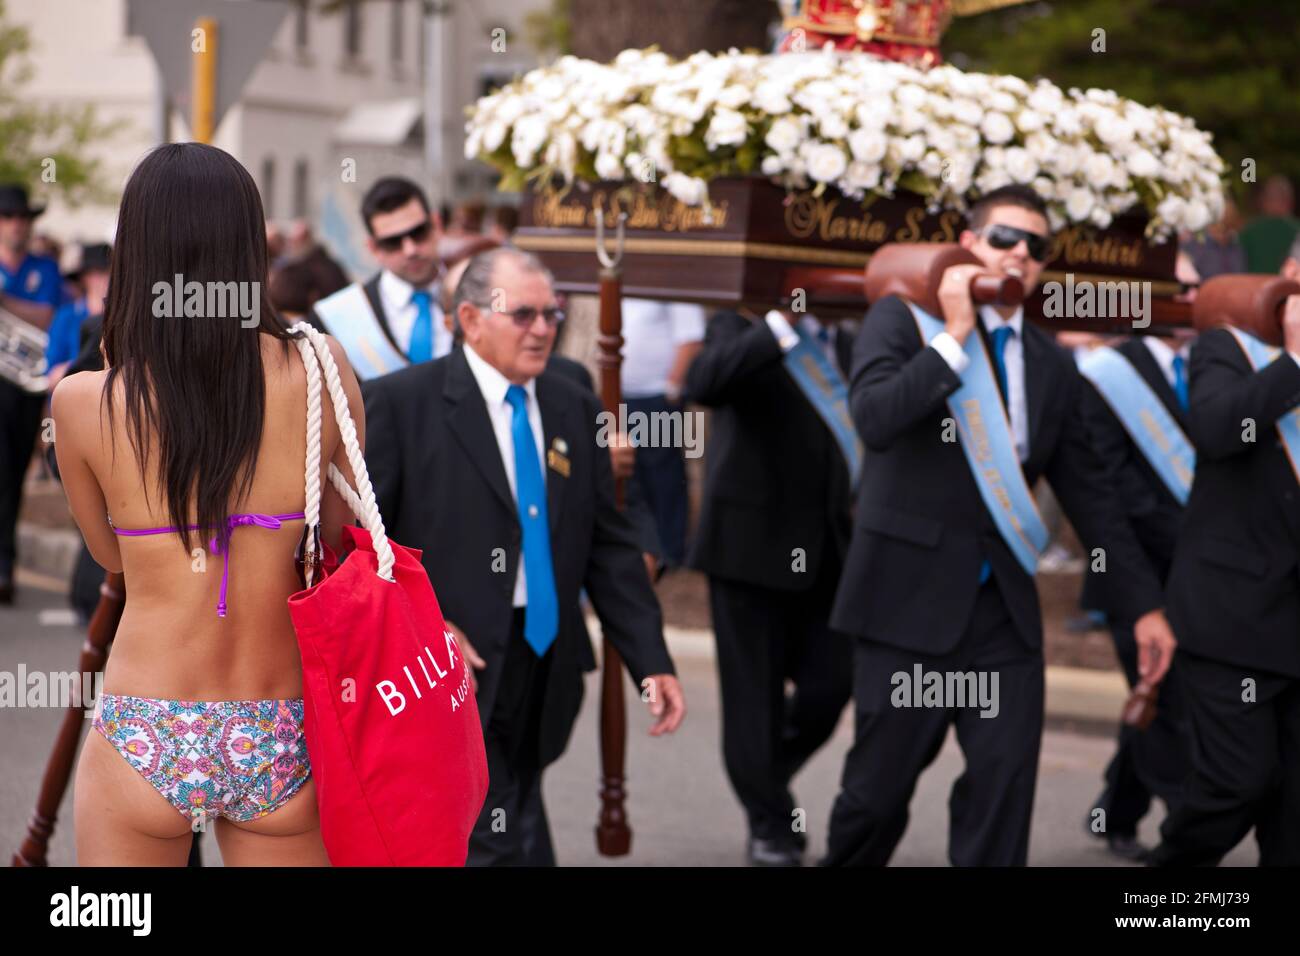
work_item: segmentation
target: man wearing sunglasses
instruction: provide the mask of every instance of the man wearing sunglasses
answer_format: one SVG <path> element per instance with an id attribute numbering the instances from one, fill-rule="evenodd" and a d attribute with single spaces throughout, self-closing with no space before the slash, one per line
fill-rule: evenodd
<path id="1" fill-rule="evenodd" d="M 365 383 L 367 461 L 380 510 L 392 537 L 423 552 L 422 558 L 448 624 L 473 670 L 491 781 L 482 814 L 470 839 L 469 865 L 553 865 L 555 861 L 541 796 L 541 774 L 566 748 L 584 693 L 583 673 L 596 667 L 578 599 L 584 589 L 653 716 L 652 736 L 673 732 L 684 717 L 684 702 L 664 640 L 661 613 L 631 522 L 615 505 L 610 453 L 598 442 L 600 403 L 596 394 L 547 366 L 562 314 L 549 274 L 532 255 L 504 247 L 470 259 L 452 299 L 464 344 L 440 359 Z"/>
<path id="2" fill-rule="evenodd" d="M 1082 412 L 1082 381 L 1071 357 L 1015 308 L 975 306 L 969 284 L 976 274 L 1017 275 L 1029 291 L 1037 285 L 1051 246 L 1044 202 L 1028 187 L 1010 186 L 989 193 L 974 205 L 960 243 L 982 262 L 949 268 L 940 283 L 941 317 L 929 316 L 898 296 L 874 303 L 854 344 L 849 406 L 865 448 L 852 535 L 830 625 L 858 638 L 854 651 L 855 741 L 847 756 L 829 827 L 827 865 L 885 865 L 903 834 L 916 779 L 935 757 L 953 723 L 967 764 L 950 797 L 949 857 L 955 865 L 1022 865 L 1026 862 L 1043 718 L 1044 672 L 1042 621 L 1033 575 L 1047 536 L 1032 499 L 1032 487 L 1045 476 L 1087 547 L 1104 549 L 1111 606 L 1134 623 L 1142 674 L 1158 681 L 1169 663 L 1175 641 L 1162 612 L 1161 585 L 1120 512 L 1105 471 L 1090 445 Z"/>
<path id="3" fill-rule="evenodd" d="M 442 267 L 438 252 L 442 224 L 418 184 L 401 177 L 383 177 L 368 190 L 362 202 L 362 214 L 369 235 L 368 248 L 382 269 L 365 283 L 354 283 L 315 304 L 316 325 L 341 341 L 361 381 L 448 354 L 453 343 L 441 315 L 438 302 L 439 279 Z"/>

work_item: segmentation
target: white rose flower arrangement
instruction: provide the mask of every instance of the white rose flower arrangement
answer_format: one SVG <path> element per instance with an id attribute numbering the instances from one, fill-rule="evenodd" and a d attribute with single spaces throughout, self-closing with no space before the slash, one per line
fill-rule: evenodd
<path id="1" fill-rule="evenodd" d="M 792 189 L 835 190 L 855 200 L 907 190 L 922 196 L 930 207 L 964 208 L 980 194 L 1011 182 L 1031 185 L 1047 201 L 1054 227 L 1080 222 L 1103 226 L 1139 206 L 1148 216 L 1147 234 L 1158 241 L 1177 231 L 1198 231 L 1219 218 L 1223 208 L 1221 182 L 1226 170 L 1208 135 L 1189 119 L 1161 108 L 1140 105 L 1103 90 L 1061 90 L 1051 83 L 965 72 L 947 65 L 925 71 L 862 53 L 841 53 L 828 48 L 817 52 L 764 55 L 734 51 L 675 60 L 655 49 L 623 51 L 610 65 L 566 56 L 481 99 L 468 110 L 466 154 L 501 169 L 503 189 L 600 180 L 655 181 L 688 206 L 708 205 L 708 182 L 726 176 L 765 175 Z"/>

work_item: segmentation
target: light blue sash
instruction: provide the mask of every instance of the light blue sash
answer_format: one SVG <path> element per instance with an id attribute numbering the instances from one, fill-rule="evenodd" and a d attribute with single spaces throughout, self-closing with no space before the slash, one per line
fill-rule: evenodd
<path id="1" fill-rule="evenodd" d="M 1277 427 L 1298 482 L 1300 482 L 1300 406 L 1296 406 L 1278 420 Z M 1233 334 L 1254 368 L 1258 371 L 1270 364 L 1282 354 L 1283 350 L 1268 345 L 1252 335 L 1236 328 L 1229 327 L 1229 331 Z"/>
<path id="2" fill-rule="evenodd" d="M 1080 372 L 1094 384 L 1139 449 L 1179 503 L 1185 505 L 1189 496 L 1195 468 L 1195 450 L 1186 435 L 1155 392 L 1121 353 L 1108 346 L 1092 350 L 1079 364 Z"/>
<path id="3" fill-rule="evenodd" d="M 334 294 L 317 302 L 314 308 L 329 333 L 337 339 L 343 347 L 354 370 L 360 379 L 371 379 L 406 367 L 410 362 L 394 349 L 382 329 L 362 286 L 354 283 Z"/>
<path id="4" fill-rule="evenodd" d="M 1023 568 L 1032 577 L 1036 572 L 1038 556 L 1048 545 L 1049 535 L 1024 477 L 991 362 L 977 332 L 972 331 L 962 348 L 970 362 L 961 376 L 962 385 L 946 400 L 958 427 L 960 443 L 981 496 L 1002 537 Z M 908 303 L 925 343 L 944 330 L 944 323 L 909 301 Z"/>
<path id="5" fill-rule="evenodd" d="M 794 381 L 829 428 L 843 455 L 853 487 L 857 486 L 862 464 L 863 448 L 852 421 L 848 401 L 848 388 L 837 368 L 830 362 L 821 346 L 802 328 L 794 326 L 800 342 L 785 354 L 783 361 Z"/>

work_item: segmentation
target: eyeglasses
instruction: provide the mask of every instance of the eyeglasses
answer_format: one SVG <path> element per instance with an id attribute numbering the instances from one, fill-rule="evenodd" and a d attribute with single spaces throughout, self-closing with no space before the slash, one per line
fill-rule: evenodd
<path id="1" fill-rule="evenodd" d="M 375 245 L 384 252 L 396 252 L 401 250 L 404 241 L 408 238 L 417 244 L 426 240 L 430 234 L 433 225 L 431 219 L 427 218 L 422 223 L 404 232 L 394 235 L 374 238 Z"/>
<path id="2" fill-rule="evenodd" d="M 1041 263 L 1047 261 L 1051 244 L 1049 238 L 1040 234 L 1003 224 L 991 224 L 978 231 L 978 235 L 982 236 L 993 248 L 1001 250 L 1013 249 L 1020 241 L 1024 241 L 1031 258 Z"/>
<path id="3" fill-rule="evenodd" d="M 566 314 L 563 308 L 557 306 L 541 309 L 531 306 L 522 306 L 511 311 L 499 313 L 510 317 L 516 326 L 522 329 L 526 329 L 532 326 L 540 314 L 549 326 L 556 326 L 565 320 Z"/>

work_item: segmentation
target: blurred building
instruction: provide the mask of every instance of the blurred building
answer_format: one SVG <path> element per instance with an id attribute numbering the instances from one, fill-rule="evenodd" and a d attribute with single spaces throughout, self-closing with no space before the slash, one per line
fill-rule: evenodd
<path id="1" fill-rule="evenodd" d="M 260 63 L 216 131 L 215 144 L 233 153 L 250 171 L 260 187 L 269 221 L 306 217 L 322 229 L 329 244 L 354 270 L 368 267 L 360 250 L 336 248 L 341 240 L 359 246 L 357 212 L 363 190 L 381 174 L 400 173 L 424 182 L 436 201 L 452 202 L 489 191 L 495 179 L 486 167 L 463 159 L 464 107 L 489 89 L 538 64 L 521 31 L 525 14 L 548 5 L 546 0 L 442 0 L 427 5 L 435 14 L 424 17 L 425 0 L 346 0 L 325 13 L 323 0 L 295 2 Z M 100 120 L 121 120 L 124 128 L 100 149 L 111 185 L 118 189 L 142 153 L 165 138 L 180 142 L 190 137 L 186 115 L 163 107 L 162 83 L 143 37 L 131 35 L 127 0 L 31 0 L 7 4 L 8 19 L 31 30 L 33 78 L 23 92 L 38 101 L 95 105 Z M 40 227 L 62 238 L 110 239 L 115 205 L 68 207 L 55 200 Z M 439 135 L 426 139 L 426 117 Z"/>

